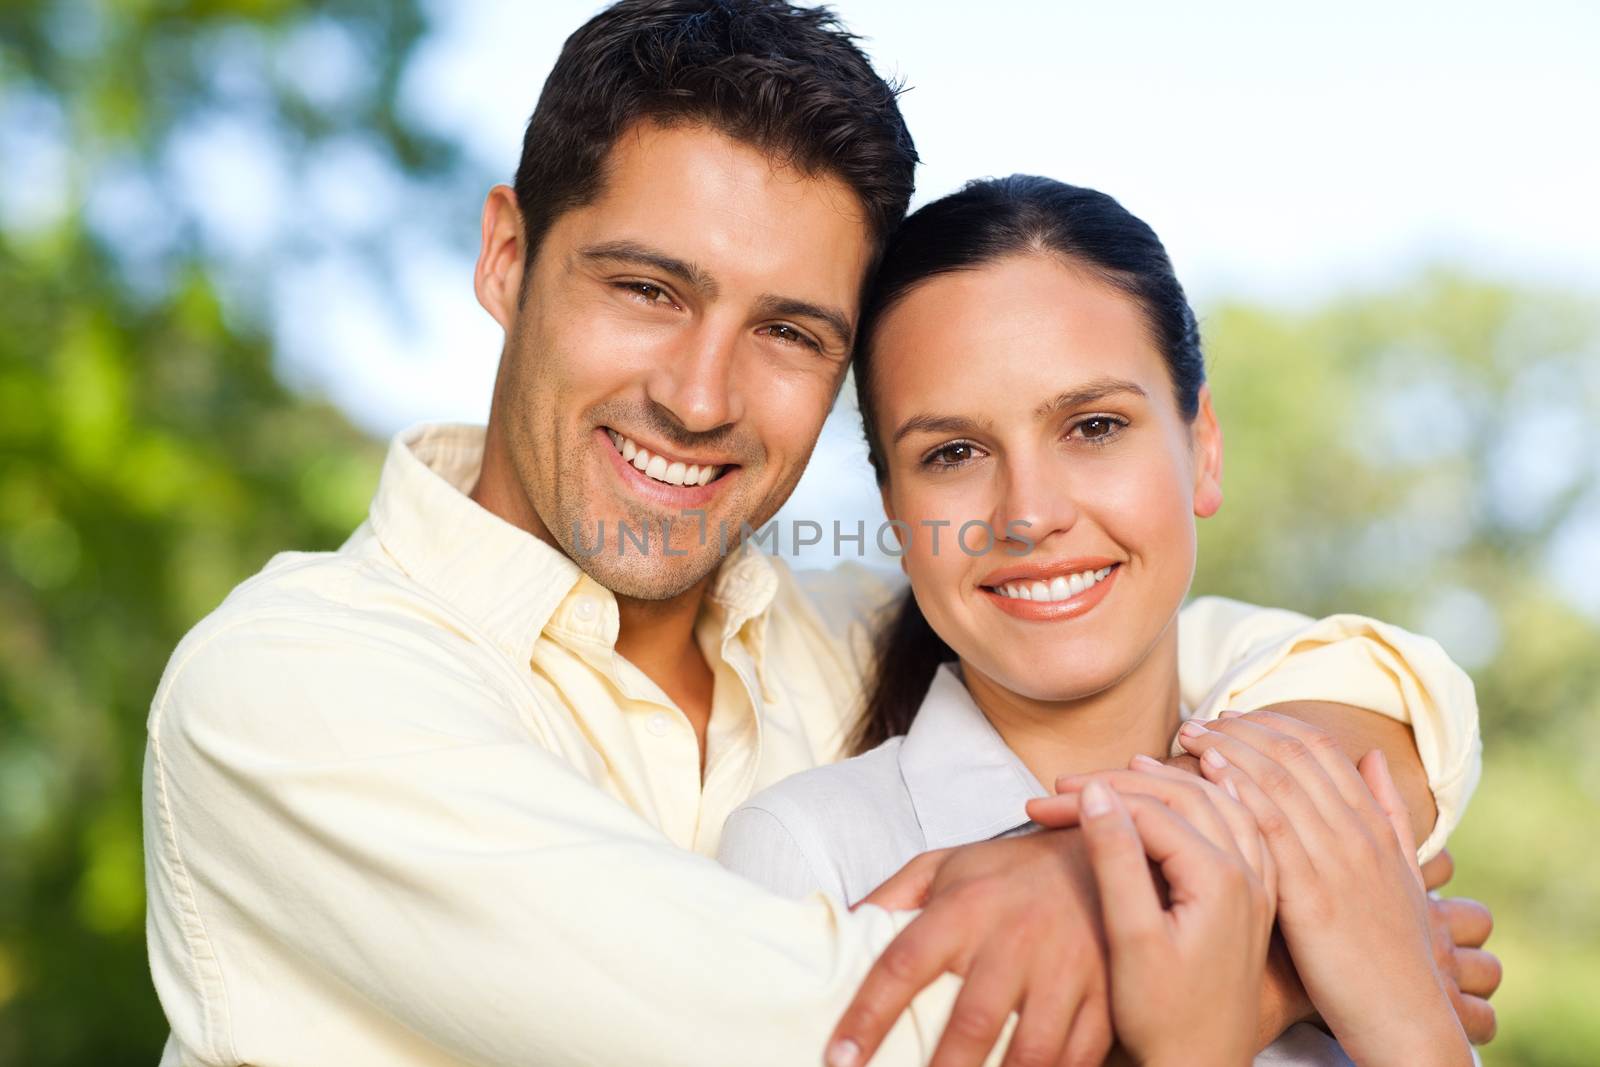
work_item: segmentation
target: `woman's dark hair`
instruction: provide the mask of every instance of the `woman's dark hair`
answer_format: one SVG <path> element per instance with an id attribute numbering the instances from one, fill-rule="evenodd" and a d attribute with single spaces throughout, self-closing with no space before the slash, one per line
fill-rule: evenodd
<path id="1" fill-rule="evenodd" d="M 826 7 L 799 7 L 776 0 L 622 0 L 599 13 L 568 38 L 545 84 L 527 127 L 513 188 L 524 219 L 528 264 L 554 221 L 563 213 L 592 201 L 602 190 L 606 157 L 624 130 L 643 118 L 667 124 L 702 123 L 761 149 L 806 173 L 834 175 L 852 188 L 862 202 L 876 252 L 907 212 L 917 154 L 897 104 L 897 89 L 881 79 L 834 14 Z"/>
<path id="2" fill-rule="evenodd" d="M 1151 335 L 1166 360 L 1178 409 L 1186 420 L 1194 419 L 1205 374 L 1197 322 L 1164 247 L 1152 229 L 1109 195 L 1042 177 L 1014 174 L 1005 178 L 980 180 L 913 213 L 888 242 L 863 309 L 853 370 L 872 470 L 880 486 L 887 482 L 889 469 L 876 420 L 872 355 L 876 329 L 886 313 L 917 286 L 938 275 L 977 268 L 1016 254 L 1038 254 L 1054 258 L 1091 273 L 1135 300 L 1143 311 Z M 879 634 L 875 666 L 864 715 L 853 739 L 852 751 L 862 752 L 907 731 L 940 663 L 957 657 L 931 627 L 908 589 L 890 621 Z"/>

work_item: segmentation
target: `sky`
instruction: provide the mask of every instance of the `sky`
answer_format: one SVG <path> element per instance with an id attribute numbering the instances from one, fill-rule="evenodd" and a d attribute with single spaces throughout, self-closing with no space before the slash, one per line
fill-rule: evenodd
<path id="1" fill-rule="evenodd" d="M 1600 102 L 1600 5 L 1589 3 L 1353 3 L 1315 7 L 1277 3 L 986 3 L 979 18 L 943 0 L 846 0 L 836 6 L 883 72 L 904 80 L 903 109 L 922 156 L 917 203 L 952 191 L 969 178 L 1027 170 L 1108 191 L 1157 229 L 1198 306 L 1226 295 L 1305 303 L 1353 286 L 1377 285 L 1434 262 L 1450 262 L 1512 278 L 1600 289 L 1600 141 L 1592 132 Z M 281 324 L 286 357 L 373 431 L 386 433 L 422 418 L 483 419 L 501 338 L 471 290 L 473 231 L 458 250 L 420 249 L 397 282 L 412 316 L 401 324 L 389 310 L 397 294 L 334 264 L 308 270 L 290 282 Z M 463 143 L 491 181 L 511 178 L 528 114 L 563 39 L 598 7 L 595 3 L 545 0 L 536 5 L 463 0 L 434 6 L 438 29 L 424 44 L 402 88 L 405 107 L 427 126 Z M 382 217 L 380 187 L 368 199 Z"/>

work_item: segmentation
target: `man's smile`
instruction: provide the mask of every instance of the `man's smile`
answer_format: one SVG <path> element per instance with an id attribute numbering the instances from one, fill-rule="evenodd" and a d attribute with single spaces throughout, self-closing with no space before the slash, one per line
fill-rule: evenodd
<path id="1" fill-rule="evenodd" d="M 686 455 L 652 449 L 609 427 L 596 427 L 595 437 L 597 444 L 603 448 L 619 477 L 632 494 L 656 505 L 684 509 L 704 507 L 721 493 L 741 468 L 714 455 Z"/>

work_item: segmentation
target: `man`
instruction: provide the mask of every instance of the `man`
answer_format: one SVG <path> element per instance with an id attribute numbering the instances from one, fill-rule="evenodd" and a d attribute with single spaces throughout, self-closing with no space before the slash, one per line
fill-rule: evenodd
<path id="1" fill-rule="evenodd" d="M 496 187 L 485 206 L 476 293 L 507 334 L 487 430 L 435 427 L 396 439 L 368 522 L 336 553 L 279 555 L 179 645 L 152 705 L 144 792 L 152 970 L 173 1030 L 164 1063 L 776 1063 L 853 1062 L 978 1062 L 1007 1014 L 1021 1005 L 1008 1062 L 1097 1062 L 1108 1048 L 1104 968 L 1086 913 L 1072 830 L 967 847 L 931 870 L 921 913 L 772 898 L 711 863 L 722 818 L 758 787 L 837 755 L 861 689 L 866 619 L 890 592 L 856 572 L 822 576 L 809 595 L 781 565 L 743 547 L 723 558 L 720 532 L 760 526 L 793 490 L 848 366 L 860 293 L 885 236 L 907 208 L 915 155 L 890 90 L 826 13 L 753 0 L 628 0 L 600 14 L 570 38 L 531 119 L 514 189 Z M 1424 834 L 1449 832 L 1477 770 L 1471 688 L 1430 642 L 1348 616 L 1286 634 L 1281 613 L 1218 618 L 1214 604 L 1186 641 L 1185 687 L 1227 686 L 1240 705 L 1271 704 L 1320 724 L 1352 750 L 1385 747 Z M 957 978 L 983 948 L 1019 943 L 1020 996 Z M 1284 981 L 1267 1018 L 1284 1025 L 1302 1008 Z"/>

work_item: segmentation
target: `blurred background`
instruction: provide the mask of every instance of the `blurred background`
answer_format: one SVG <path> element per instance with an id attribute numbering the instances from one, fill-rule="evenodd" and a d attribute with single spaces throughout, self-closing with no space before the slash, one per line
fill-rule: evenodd
<path id="1" fill-rule="evenodd" d="M 1600 92 L 1600 9 L 1588 3 L 1344 5 L 995 3 L 840 1 L 883 71 L 905 79 L 904 108 L 923 155 L 919 203 L 981 175 L 1031 170 L 1110 191 L 1162 233 L 1201 312 L 1227 452 L 1226 507 L 1205 525 L 1197 590 L 1320 612 L 1369 612 L 1437 637 L 1477 681 L 1487 755 L 1483 782 L 1453 845 L 1459 890 L 1490 902 L 1506 973 L 1488 1065 L 1600 1063 L 1600 860 L 1591 845 L 1600 810 L 1600 250 L 1600 152 L 1592 129 Z M 165 1033 L 144 954 L 139 789 L 145 713 L 167 655 L 181 634 L 278 549 L 332 549 L 365 515 L 387 435 L 418 419 L 483 420 L 501 338 L 470 290 L 479 209 L 488 186 L 512 175 L 524 122 L 562 39 L 598 5 L 247 0 L 0 3 L 0 1065 L 154 1064 Z M 879 519 L 847 389 L 787 517 Z"/>

